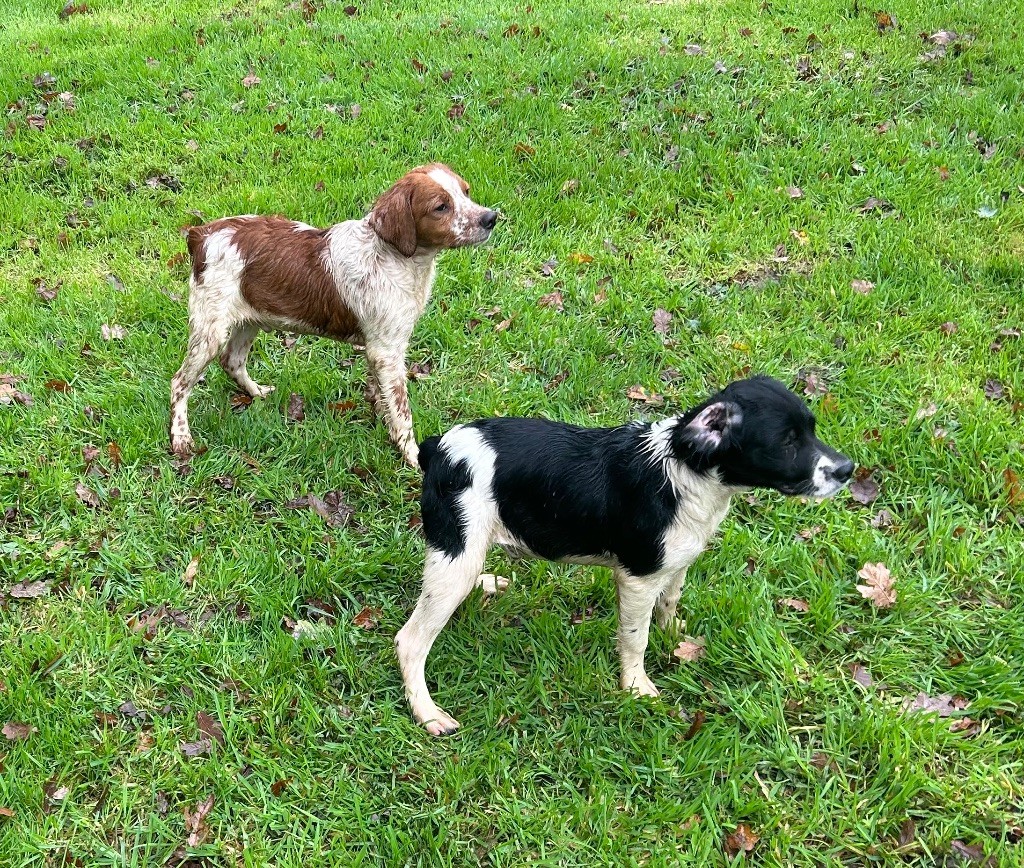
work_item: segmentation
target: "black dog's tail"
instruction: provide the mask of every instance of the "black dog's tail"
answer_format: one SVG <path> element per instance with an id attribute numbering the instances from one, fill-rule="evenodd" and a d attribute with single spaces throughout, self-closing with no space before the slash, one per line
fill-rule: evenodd
<path id="1" fill-rule="evenodd" d="M 434 435 L 424 440 L 419 446 L 418 460 L 422 471 L 426 474 L 430 464 L 437 452 L 442 437 Z"/>

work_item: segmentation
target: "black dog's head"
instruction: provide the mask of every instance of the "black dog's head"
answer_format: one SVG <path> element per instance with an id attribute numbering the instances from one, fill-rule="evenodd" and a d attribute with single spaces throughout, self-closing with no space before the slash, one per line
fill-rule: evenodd
<path id="1" fill-rule="evenodd" d="M 826 497 L 835 493 L 849 481 L 854 469 L 852 461 L 815 437 L 815 419 L 804 401 L 778 381 L 763 375 L 734 382 L 700 406 L 681 417 L 673 432 L 672 443 L 675 456 L 697 472 L 716 470 L 723 483 L 734 486 L 772 488 L 786 494 Z"/>

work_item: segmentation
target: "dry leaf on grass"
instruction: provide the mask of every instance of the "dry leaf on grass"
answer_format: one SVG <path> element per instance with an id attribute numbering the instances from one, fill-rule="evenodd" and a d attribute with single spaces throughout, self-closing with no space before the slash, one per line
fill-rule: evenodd
<path id="1" fill-rule="evenodd" d="M 220 723 L 211 715 L 204 711 L 197 712 L 197 721 L 198 729 L 205 738 L 210 739 L 214 739 L 221 744 L 225 744 L 225 737 Z"/>
<path id="2" fill-rule="evenodd" d="M 12 721 L 5 724 L 0 730 L 6 739 L 13 741 L 27 739 L 33 732 L 37 731 L 36 728 L 28 724 Z"/>
<path id="3" fill-rule="evenodd" d="M 944 718 L 967 708 L 969 703 L 966 699 L 948 694 L 942 694 L 932 698 L 924 692 L 920 692 L 914 697 L 904 699 L 901 708 L 908 713 L 932 713 Z"/>
<path id="4" fill-rule="evenodd" d="M 702 658 L 706 652 L 706 639 L 703 637 L 696 637 L 685 636 L 684 638 L 674 650 L 672 654 L 682 662 L 694 662 Z"/>
<path id="5" fill-rule="evenodd" d="M 354 616 L 353 623 L 356 626 L 366 630 L 375 630 L 382 615 L 382 609 L 367 606 Z"/>
<path id="6" fill-rule="evenodd" d="M 537 305 L 541 307 L 547 307 L 554 308 L 561 312 L 564 308 L 563 297 L 561 291 L 556 291 L 543 295 L 537 299 Z"/>
<path id="7" fill-rule="evenodd" d="M 33 599 L 48 595 L 50 586 L 49 581 L 37 581 L 33 582 L 21 582 L 13 586 L 8 593 L 10 597 L 20 599 Z"/>
<path id="8" fill-rule="evenodd" d="M 724 844 L 727 852 L 730 857 L 734 857 L 741 852 L 747 853 L 753 851 L 761 837 L 755 833 L 747 824 L 739 823 L 734 832 L 726 836 Z"/>
<path id="9" fill-rule="evenodd" d="M 100 507 L 100 500 L 97 494 L 82 483 L 77 483 L 75 490 L 76 494 L 81 502 L 87 506 L 94 509 Z"/>
<path id="10" fill-rule="evenodd" d="M 853 482 L 849 485 L 849 491 L 853 500 L 863 505 L 869 505 L 875 501 L 879 495 L 879 485 L 870 474 L 862 478 L 855 478 Z"/>
<path id="11" fill-rule="evenodd" d="M 655 332 L 664 335 L 668 335 L 673 315 L 663 308 L 659 308 L 654 311 L 652 318 L 654 330 Z"/>
<path id="12" fill-rule="evenodd" d="M 292 422 L 299 423 L 305 420 L 304 401 L 303 396 L 297 393 L 291 392 L 286 412 L 287 419 Z"/>
<path id="13" fill-rule="evenodd" d="M 190 812 L 188 808 L 184 808 L 185 827 L 188 834 L 187 842 L 189 847 L 197 847 L 204 841 L 208 833 L 208 829 L 205 822 L 205 818 L 211 811 L 214 804 L 214 797 L 212 793 L 205 801 L 197 804 L 194 810 Z"/>
<path id="14" fill-rule="evenodd" d="M 892 607 L 897 598 L 894 582 L 890 572 L 884 563 L 866 563 L 857 574 L 866 584 L 857 585 L 858 591 L 877 608 L 888 608 Z"/>
<path id="15" fill-rule="evenodd" d="M 664 396 L 654 392 L 648 393 L 646 389 L 638 384 L 628 388 L 625 395 L 632 400 L 641 401 L 648 405 L 661 406 L 664 402 Z"/>

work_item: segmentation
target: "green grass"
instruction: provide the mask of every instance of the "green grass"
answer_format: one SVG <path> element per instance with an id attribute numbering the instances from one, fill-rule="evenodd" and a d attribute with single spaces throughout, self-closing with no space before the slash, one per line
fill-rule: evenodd
<path id="1" fill-rule="evenodd" d="M 0 739 L 1 865 L 176 865 L 188 837 L 183 810 L 215 796 L 192 865 L 725 865 L 724 837 L 743 822 L 762 837 L 749 859 L 767 865 L 955 864 L 980 851 L 1004 867 L 1024 861 L 1022 506 L 1003 470 L 1022 472 L 1022 341 L 998 330 L 1024 326 L 1024 109 L 1018 3 L 1002 0 L 892 6 L 899 28 L 879 35 L 874 14 L 851 3 L 532 2 L 532 8 L 469 1 L 440 14 L 428 3 L 326 2 L 310 21 L 282 0 L 87 1 L 91 12 L 57 20 L 58 2 L 8 0 L 0 13 L 0 98 L 10 106 L 0 150 L 0 373 L 18 375 L 33 405 L 0 405 L 0 528 L 0 719 L 36 727 L 27 740 Z M 410 528 L 418 485 L 360 399 L 364 362 L 346 346 L 302 338 L 289 351 L 272 335 L 258 341 L 252 372 L 279 391 L 235 415 L 226 378 L 213 368 L 192 401 L 192 429 L 208 450 L 181 474 L 166 454 L 167 391 L 187 334 L 181 225 L 226 214 L 274 211 L 320 225 L 361 214 L 377 193 L 412 164 L 449 161 L 505 219 L 487 247 L 443 256 L 432 305 L 416 330 L 410 361 L 431 361 L 433 373 L 410 387 L 419 437 L 492 413 L 542 415 L 590 425 L 658 417 L 685 407 L 749 368 L 795 383 L 811 368 L 829 391 L 812 399 L 824 437 L 876 472 L 878 501 L 806 504 L 763 493 L 736 504 L 715 545 L 697 562 L 682 601 L 691 634 L 708 637 L 706 658 L 678 666 L 668 637 L 654 635 L 647 662 L 663 698 L 641 703 L 616 690 L 614 591 L 606 571 L 494 560 L 492 568 L 516 580 L 500 600 L 471 596 L 438 641 L 427 667 L 437 700 L 464 724 L 457 737 L 434 741 L 411 722 L 390 642 L 417 596 L 423 541 Z M 899 700 L 920 691 L 962 695 L 977 726 L 953 733 L 948 719 L 902 713 Z M 885 561 L 900 595 L 892 610 L 873 610 L 854 589 L 864 561 Z M 341 488 L 356 510 L 352 526 L 336 530 L 287 499 Z M 207 757 L 185 758 L 178 744 L 198 739 L 197 712 L 218 718 L 226 740 Z M 45 71 L 74 96 L 74 111 L 49 101 L 42 131 L 28 126 L 43 100 L 32 79 Z M 149 640 L 129 620 L 161 603 L 185 614 L 190 630 L 163 623 Z M 975 40 L 930 63 L 920 32 L 967 31 Z M 313 638 L 295 641 L 283 622 L 311 618 L 325 602 L 336 612 Z M 638 405 L 624 395 L 634 383 L 666 396 L 663 408 Z M 306 421 L 292 425 L 282 412 L 292 391 L 306 397 Z M 16 582 L 50 582 L 38 600 L 4 596 Z M 110 475 L 86 474 L 81 450 L 91 444 Z M 376 631 L 352 625 L 364 605 L 382 610 Z M 847 667 L 863 664 L 884 687 L 859 687 Z M 857 213 L 869 196 L 892 203 L 892 215 Z M 674 315 L 665 341 L 651 325 L 657 307 Z M 813 78 L 796 74 L 814 32 Z M 78 482 L 99 494 L 98 510 L 75 497 Z M 775 604 L 790 596 L 810 603 L 804 615 Z M 37 296 L 36 281 L 61 288 L 51 304 Z M 559 288 L 565 311 L 535 304 Z M 116 712 L 128 700 L 147 715 L 142 722 Z M 124 340 L 103 340 L 103 324 L 124 326 Z M 692 740 L 684 710 L 707 718 Z M 880 508 L 896 517 L 888 529 L 870 524 Z M 985 398 L 987 379 L 1003 383 L 1003 399 Z M 180 182 L 179 191 L 145 182 L 161 174 Z M 105 451 L 115 441 L 124 458 L 115 471 Z M 194 555 L 200 571 L 190 586 L 182 578 Z M 850 289 L 857 278 L 876 284 L 868 296 Z M 352 399 L 356 409 L 337 414 L 327 404 Z"/>

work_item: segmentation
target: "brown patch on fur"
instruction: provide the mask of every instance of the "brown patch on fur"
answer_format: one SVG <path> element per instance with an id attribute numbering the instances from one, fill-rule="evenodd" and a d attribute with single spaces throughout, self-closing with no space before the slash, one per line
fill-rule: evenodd
<path id="1" fill-rule="evenodd" d="M 459 246 L 460 242 L 451 228 L 456 214 L 450 193 L 428 176 L 431 170 L 440 169 L 449 173 L 463 186 L 464 181 L 445 165 L 434 163 L 411 170 L 378 198 L 369 217 L 369 225 L 377 235 L 407 257 L 414 255 L 417 249 L 447 249 Z M 438 211 L 440 205 L 445 209 Z M 462 188 L 468 190 L 468 184 Z"/>
<path id="2" fill-rule="evenodd" d="M 206 265 L 206 257 L 205 242 L 211 223 L 203 226 L 189 228 L 187 235 L 187 245 L 192 262 L 192 273 L 194 281 L 199 282 L 204 274 Z"/>
<path id="3" fill-rule="evenodd" d="M 397 414 L 403 417 L 407 417 L 411 418 L 410 408 L 408 402 L 408 394 L 403 382 L 401 385 L 391 390 L 392 397 Z"/>
<path id="4" fill-rule="evenodd" d="M 343 340 L 362 339 L 356 317 L 340 298 L 336 284 L 324 261 L 327 250 L 326 229 L 297 230 L 295 222 L 279 217 L 234 217 L 216 221 L 198 229 L 205 230 L 204 237 L 223 229 L 233 229 L 232 242 L 245 262 L 239 286 L 243 297 L 256 311 L 303 325 L 316 333 Z"/>

